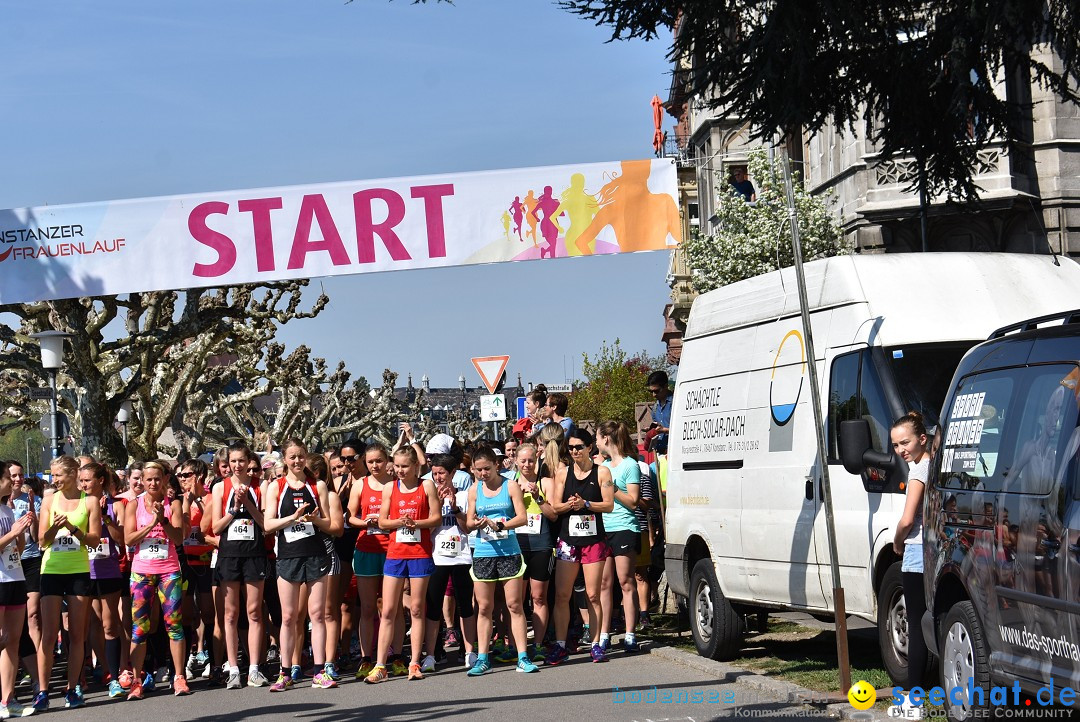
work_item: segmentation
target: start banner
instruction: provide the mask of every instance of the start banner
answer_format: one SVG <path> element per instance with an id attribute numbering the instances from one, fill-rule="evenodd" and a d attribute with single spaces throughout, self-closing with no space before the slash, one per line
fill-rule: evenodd
<path id="1" fill-rule="evenodd" d="M 666 249 L 679 243 L 681 232 L 675 164 L 669 158 L 335 183 L 4 210 L 0 210 L 0 304 L 374 272 Z"/>

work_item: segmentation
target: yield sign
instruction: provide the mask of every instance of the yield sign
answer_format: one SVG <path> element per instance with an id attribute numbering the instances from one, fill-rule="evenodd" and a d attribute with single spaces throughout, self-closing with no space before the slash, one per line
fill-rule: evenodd
<path id="1" fill-rule="evenodd" d="M 470 359 L 489 392 L 493 395 L 504 372 L 509 360 L 509 355 L 503 355 L 499 356 L 477 357 Z"/>

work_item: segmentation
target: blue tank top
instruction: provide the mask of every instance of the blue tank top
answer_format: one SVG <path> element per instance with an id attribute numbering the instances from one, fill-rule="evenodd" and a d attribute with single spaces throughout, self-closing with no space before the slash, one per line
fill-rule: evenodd
<path id="1" fill-rule="evenodd" d="M 484 483 L 476 482 L 476 518 L 484 517 L 497 521 L 508 521 L 516 516 L 512 500 L 509 493 L 507 480 L 501 479 L 502 483 L 496 495 L 492 497 L 486 497 Z M 477 540 L 473 554 L 474 558 L 486 558 L 519 555 L 520 549 L 514 530 L 499 532 L 482 530 L 477 533 Z"/>

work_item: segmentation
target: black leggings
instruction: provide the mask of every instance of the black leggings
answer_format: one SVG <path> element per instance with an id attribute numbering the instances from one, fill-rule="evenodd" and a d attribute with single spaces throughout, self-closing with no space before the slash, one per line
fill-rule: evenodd
<path id="1" fill-rule="evenodd" d="M 448 580 L 453 579 L 453 592 L 457 605 L 457 615 L 466 618 L 473 615 L 473 581 L 470 575 L 471 565 L 453 565 L 451 566 L 435 566 L 434 571 L 430 577 L 426 595 L 426 619 L 430 621 L 442 621 L 443 599 L 445 595 Z"/>
<path id="2" fill-rule="evenodd" d="M 923 572 L 902 572 L 902 582 L 908 619 L 908 653 L 907 657 L 908 671 L 907 689 L 923 685 L 928 653 L 921 628 L 921 620 L 926 610 L 923 580 Z"/>

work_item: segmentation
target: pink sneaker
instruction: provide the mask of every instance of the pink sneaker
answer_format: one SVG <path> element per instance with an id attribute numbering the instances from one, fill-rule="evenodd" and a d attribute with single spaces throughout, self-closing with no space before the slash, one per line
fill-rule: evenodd
<path id="1" fill-rule="evenodd" d="M 312 683 L 312 688 L 327 689 L 339 687 L 338 686 L 337 682 L 324 672 L 320 672 L 314 676 Z"/>

